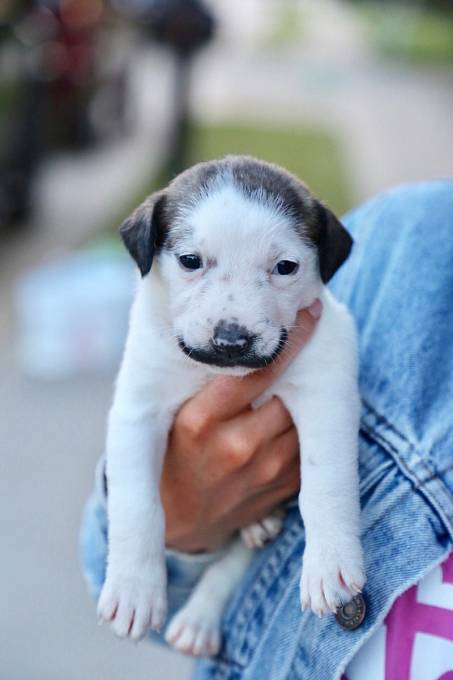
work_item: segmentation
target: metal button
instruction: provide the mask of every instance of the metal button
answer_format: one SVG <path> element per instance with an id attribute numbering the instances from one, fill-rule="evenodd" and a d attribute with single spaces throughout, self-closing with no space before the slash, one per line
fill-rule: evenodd
<path id="1" fill-rule="evenodd" d="M 340 626 L 347 630 L 354 630 L 362 624 L 364 620 L 366 612 L 366 604 L 362 595 L 358 594 L 348 603 L 338 608 L 335 616 L 337 621 Z"/>

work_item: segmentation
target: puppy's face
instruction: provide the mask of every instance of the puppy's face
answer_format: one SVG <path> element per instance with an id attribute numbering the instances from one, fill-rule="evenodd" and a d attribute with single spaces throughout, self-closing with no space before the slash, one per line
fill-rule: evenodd
<path id="1" fill-rule="evenodd" d="M 235 184 L 222 183 L 212 189 L 191 208 L 181 212 L 171 228 L 170 246 L 162 250 L 159 260 L 160 271 L 168 287 L 173 326 L 181 348 L 192 359 L 223 368 L 260 368 L 271 362 L 282 349 L 299 308 L 316 295 L 316 252 L 298 236 L 285 212 L 269 201 L 249 199 Z"/>
<path id="2" fill-rule="evenodd" d="M 191 359 L 211 366 L 214 370 L 236 374 L 267 366 L 283 350 L 299 309 L 310 304 L 318 294 L 321 283 L 350 248 L 350 238 L 333 216 L 313 198 L 304 185 L 283 170 L 250 158 L 230 157 L 224 160 L 199 165 L 177 178 L 168 189 L 154 197 L 122 226 L 123 239 L 145 275 L 150 268 L 154 248 L 157 255 L 159 272 L 167 288 L 173 332 L 181 350 Z M 331 225 L 341 234 L 341 254 L 322 258 L 319 251 Z"/>

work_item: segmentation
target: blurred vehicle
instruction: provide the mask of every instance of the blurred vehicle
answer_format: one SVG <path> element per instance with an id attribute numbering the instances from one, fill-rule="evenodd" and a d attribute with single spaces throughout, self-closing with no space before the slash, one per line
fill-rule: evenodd
<path id="1" fill-rule="evenodd" d="M 116 91 L 114 113 L 120 128 L 123 114 L 124 90 L 124 73 L 105 73 L 104 47 L 101 40 L 108 11 L 102 0 L 17 0 L 6 5 L 0 13 L 0 64 L 1 68 L 0 97 L 1 142 L 0 151 L 0 231 L 26 220 L 30 210 L 30 191 L 32 178 L 38 164 L 50 151 L 63 148 L 84 149 L 93 144 L 99 135 L 90 112 L 94 96 L 106 82 Z"/>
<path id="2" fill-rule="evenodd" d="M 127 131 L 127 85 L 128 59 L 131 49 L 139 41 L 156 40 L 171 48 L 176 56 L 174 99 L 174 120 L 170 122 L 173 130 L 168 156 L 171 172 L 181 170 L 188 120 L 187 107 L 188 65 L 194 52 L 212 37 L 214 25 L 211 15 L 198 0 L 114 0 L 109 4 L 104 0 L 9 0 L 0 10 L 0 232 L 25 223 L 31 210 L 31 185 L 34 173 L 40 161 L 55 149 L 85 149 L 101 139 Z M 127 36 L 118 49 L 118 38 L 121 34 Z M 131 25 L 133 34 L 127 39 L 128 29 Z"/>

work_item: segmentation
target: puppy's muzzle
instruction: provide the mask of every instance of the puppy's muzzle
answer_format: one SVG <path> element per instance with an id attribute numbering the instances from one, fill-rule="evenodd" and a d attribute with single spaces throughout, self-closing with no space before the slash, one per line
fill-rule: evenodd
<path id="1" fill-rule="evenodd" d="M 255 348 L 256 341 L 258 336 L 248 333 L 246 329 L 236 324 L 227 324 L 221 321 L 216 328 L 207 346 L 203 347 L 187 346 L 182 337 L 178 337 L 178 344 L 180 348 L 190 359 L 206 364 L 223 368 L 242 367 L 252 369 L 264 368 L 276 359 L 285 346 L 288 336 L 286 329 L 282 327 L 279 339 L 273 351 L 266 355 L 258 354 Z"/>
<path id="2" fill-rule="evenodd" d="M 246 328 L 234 322 L 226 322 L 222 321 L 215 327 L 211 343 L 214 351 L 220 355 L 230 359 L 240 358 L 248 353 L 256 336 L 249 334 Z"/>

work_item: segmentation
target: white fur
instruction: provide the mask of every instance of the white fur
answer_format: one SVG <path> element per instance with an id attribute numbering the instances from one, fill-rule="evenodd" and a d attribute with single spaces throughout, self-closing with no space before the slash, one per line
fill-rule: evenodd
<path id="1" fill-rule="evenodd" d="M 284 514 L 279 507 L 272 514 L 240 530 L 240 534 L 241 538 L 245 545 L 251 549 L 264 547 L 263 546 L 267 543 L 273 540 L 280 532 L 283 526 L 283 522 Z"/>
<path id="2" fill-rule="evenodd" d="M 359 402 L 357 387 L 357 354 L 354 324 L 346 309 L 335 300 L 318 278 L 315 247 L 301 240 L 283 206 L 269 203 L 260 196 L 247 198 L 226 180 L 179 216 L 175 228 L 177 252 L 162 251 L 150 274 L 140 281 L 131 314 L 129 334 L 108 424 L 107 451 L 109 550 L 106 581 L 98 604 L 99 618 L 110 622 L 117 635 L 139 639 L 149 627 L 160 628 L 165 621 L 166 587 L 163 513 L 159 497 L 159 480 L 169 429 L 177 408 L 218 372 L 240 375 L 249 372 L 245 368 L 221 369 L 193 361 L 182 352 L 175 339 L 182 336 L 187 345 L 201 347 L 208 342 L 219 319 L 233 319 L 260 337 L 257 345 L 261 354 L 271 354 L 278 342 L 281 327 L 292 328 L 298 311 L 320 297 L 324 312 L 311 339 L 259 402 L 277 394 L 287 406 L 297 427 L 302 448 L 300 508 L 305 525 L 306 541 L 301 582 L 301 604 L 320 614 L 332 610 L 363 587 L 364 577 L 360 539 L 357 457 Z M 237 541 L 205 573 L 185 607 L 170 624 L 166 638 L 179 649 L 193 654 L 209 655 L 219 651 L 221 615 L 253 552 Z M 205 268 L 187 273 L 180 268 L 176 254 L 202 253 Z M 276 263 L 284 258 L 299 262 L 299 272 L 285 277 L 271 274 Z M 245 534 L 251 546 L 264 542 L 266 537 L 254 527 Z M 280 528 L 269 522 L 268 533 L 273 536 Z"/>

